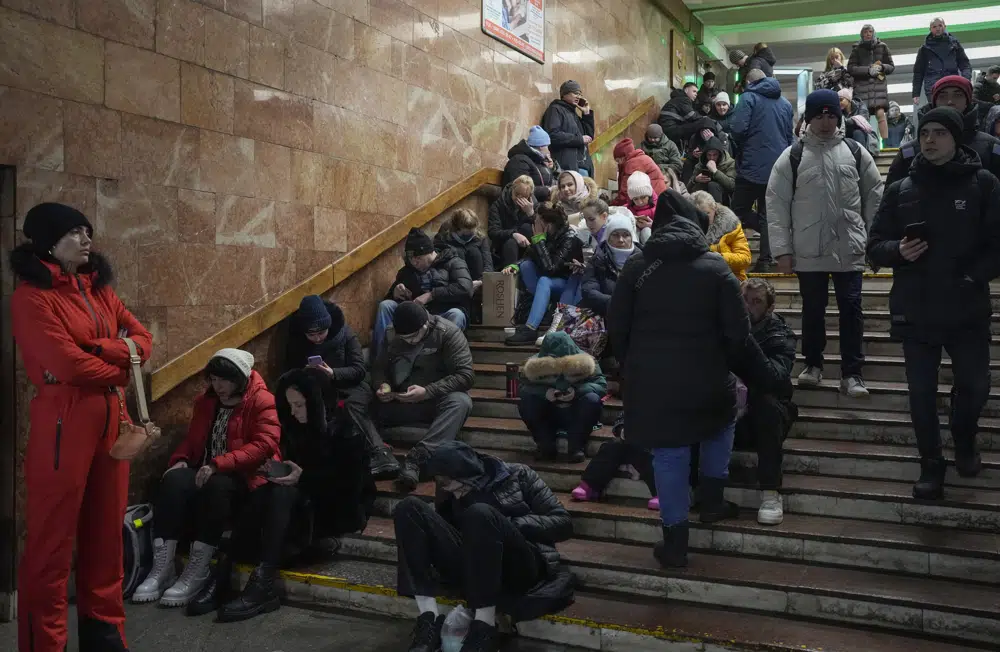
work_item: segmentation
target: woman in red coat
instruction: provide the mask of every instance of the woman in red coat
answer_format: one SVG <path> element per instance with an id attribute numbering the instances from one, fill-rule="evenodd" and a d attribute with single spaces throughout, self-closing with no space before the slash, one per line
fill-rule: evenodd
<path id="1" fill-rule="evenodd" d="M 649 176 L 656 197 L 666 191 L 668 186 L 662 171 L 654 161 L 640 149 L 635 149 L 633 141 L 629 138 L 625 138 L 616 145 L 613 151 L 614 157 L 619 166 L 618 193 L 611 205 L 625 206 L 630 202 L 627 187 L 629 178 L 635 171 L 641 171 Z"/>
<path id="2" fill-rule="evenodd" d="M 273 396 L 258 373 L 252 370 L 255 358 L 248 352 L 228 347 L 217 352 L 206 366 L 205 374 L 212 385 L 196 398 L 188 434 L 170 459 L 170 466 L 162 478 L 154 510 L 154 566 L 133 595 L 132 601 L 138 603 L 159 601 L 162 606 L 173 607 L 188 605 L 198 596 L 199 603 L 213 604 L 217 598 L 211 578 L 210 564 L 226 528 L 249 493 L 268 482 L 261 468 L 268 460 L 277 459 L 280 430 Z M 187 566 L 179 577 L 175 576 L 174 560 L 178 542 L 190 530 L 194 536 Z M 199 596 L 203 587 L 213 595 Z"/>
<path id="3" fill-rule="evenodd" d="M 129 312 L 109 285 L 113 273 L 107 260 L 91 249 L 93 228 L 82 212 L 59 203 L 41 203 L 27 212 L 22 230 L 30 242 L 11 251 L 10 264 L 20 280 L 11 302 L 13 332 L 29 378 L 38 392 L 30 404 L 30 431 L 24 470 L 27 490 L 26 539 L 18 573 L 18 643 L 20 652 L 63 652 L 67 639 L 67 584 L 76 540 L 76 584 L 80 651 L 117 652 L 126 650 L 122 593 L 122 525 L 127 499 L 129 464 L 108 455 L 118 436 L 120 414 L 118 389 L 128 383 L 129 351 L 121 336 L 133 339 L 144 362 L 151 355 L 152 337 Z"/>

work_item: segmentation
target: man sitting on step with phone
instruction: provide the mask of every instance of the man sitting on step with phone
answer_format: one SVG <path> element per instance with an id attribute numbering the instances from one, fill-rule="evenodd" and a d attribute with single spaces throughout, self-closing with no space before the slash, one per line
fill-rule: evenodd
<path id="1" fill-rule="evenodd" d="M 344 404 L 345 409 L 366 441 L 371 472 L 377 479 L 395 478 L 400 468 L 390 449 L 382 440 L 375 427 L 368 409 L 374 392 L 366 377 L 368 372 L 359 338 L 346 323 L 343 312 L 339 306 L 316 295 L 309 295 L 302 299 L 298 309 L 290 318 L 284 365 L 285 371 L 313 368 L 321 371 Z"/>
<path id="2" fill-rule="evenodd" d="M 867 251 L 872 264 L 893 268 L 893 285 L 890 293 L 891 337 L 902 340 L 912 422 L 921 459 L 921 474 L 912 491 L 915 499 L 942 500 L 946 465 L 943 455 L 937 400 L 942 348 L 950 355 L 953 373 L 949 425 L 955 449 L 955 466 L 960 477 L 976 477 L 982 466 L 977 444 L 978 421 L 990 391 L 991 296 L 989 283 L 1000 275 L 1000 181 L 984 167 L 974 149 L 962 145 L 964 124 L 962 114 L 948 106 L 929 110 L 919 121 L 920 150 L 915 156 L 907 177 L 889 186 L 872 227 Z"/>
<path id="3" fill-rule="evenodd" d="M 781 274 L 797 274 L 802 302 L 802 349 L 806 366 L 798 377 L 799 386 L 818 385 L 822 382 L 826 333 L 825 317 L 831 276 L 839 312 L 841 373 L 840 390 L 852 398 L 868 397 L 868 391 L 862 378 L 864 356 L 862 352 L 863 318 L 861 294 L 867 232 L 880 202 L 884 185 L 875 162 L 867 150 L 844 136 L 842 111 L 837 93 L 827 89 L 813 91 L 806 99 L 805 119 L 808 126 L 805 135 L 779 156 L 770 174 L 766 194 L 770 244 Z"/>
<path id="4" fill-rule="evenodd" d="M 400 304 L 394 313 L 387 343 L 383 346 L 373 367 L 373 382 L 376 387 L 377 402 L 373 403 L 379 423 L 383 426 L 412 426 L 416 424 L 429 424 L 423 437 L 407 454 L 397 481 L 398 488 L 406 493 L 412 491 L 420 480 L 422 468 L 430 452 L 441 443 L 455 440 L 472 410 L 472 402 L 468 393 L 473 385 L 474 375 L 471 351 L 465 336 L 457 326 L 443 316 L 430 314 L 420 303 L 407 301 Z"/>

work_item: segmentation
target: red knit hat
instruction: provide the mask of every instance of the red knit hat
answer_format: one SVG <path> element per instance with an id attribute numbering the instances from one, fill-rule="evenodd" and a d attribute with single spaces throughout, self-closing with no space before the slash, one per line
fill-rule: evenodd
<path id="1" fill-rule="evenodd" d="M 947 87 L 955 87 L 962 91 L 965 95 L 968 103 L 972 104 L 973 90 L 972 83 L 964 77 L 959 75 L 951 75 L 942 78 L 932 86 L 931 97 L 931 102 L 935 105 L 937 97 L 941 90 Z"/>
<path id="2" fill-rule="evenodd" d="M 613 152 L 613 156 L 615 159 L 622 158 L 627 158 L 635 149 L 633 141 L 629 138 L 625 138 L 618 143 L 614 148 Z"/>

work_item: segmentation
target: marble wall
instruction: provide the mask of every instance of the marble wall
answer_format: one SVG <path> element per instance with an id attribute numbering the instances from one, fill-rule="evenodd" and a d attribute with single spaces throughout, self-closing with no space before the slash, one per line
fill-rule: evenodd
<path id="1" fill-rule="evenodd" d="M 669 23 L 647 0 L 546 0 L 546 64 L 540 65 L 481 33 L 478 1 L 474 0 L 0 0 L 0 164 L 17 165 L 17 216 L 42 199 L 67 202 L 85 210 L 96 227 L 98 242 L 117 266 L 119 294 L 155 334 L 154 369 L 351 249 L 456 181 L 483 166 L 503 166 L 506 150 L 537 121 L 563 79 L 580 80 L 595 110 L 600 131 L 650 94 L 665 99 L 669 74 Z M 370 320 L 371 296 L 356 296 L 347 309 L 359 324 Z M 614 169 L 605 156 L 598 167 L 603 175 Z"/>

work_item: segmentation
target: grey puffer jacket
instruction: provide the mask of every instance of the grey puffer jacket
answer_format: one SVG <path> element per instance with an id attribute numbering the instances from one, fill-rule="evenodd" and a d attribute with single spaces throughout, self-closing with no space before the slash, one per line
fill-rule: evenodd
<path id="1" fill-rule="evenodd" d="M 859 41 L 853 48 L 848 63 L 847 68 L 854 80 L 854 97 L 871 109 L 880 108 L 888 111 L 889 105 L 887 76 L 892 74 L 895 68 L 889 47 L 876 37 L 870 42 Z M 870 74 L 870 66 L 877 62 L 881 62 L 882 68 L 882 78 Z"/>
<path id="2" fill-rule="evenodd" d="M 390 327 L 389 345 L 384 347 L 376 362 L 372 372 L 374 387 L 378 387 L 387 382 L 394 391 L 404 391 L 411 385 L 422 385 L 427 391 L 428 398 L 435 399 L 453 392 L 468 392 L 474 381 L 473 363 L 469 345 L 462 331 L 453 323 L 440 316 L 429 316 L 430 329 L 424 339 L 416 344 L 410 344 L 395 335 Z"/>
<path id="3" fill-rule="evenodd" d="M 881 200 L 884 184 L 873 158 L 864 148 L 860 149 L 862 160 L 859 176 L 855 157 L 844 140 L 842 130 L 831 139 L 821 139 L 807 130 L 802 139 L 804 147 L 797 174 L 796 187 L 792 188 L 792 173 L 789 148 L 779 157 L 769 181 L 766 193 L 769 233 L 772 252 L 775 256 L 793 255 L 797 272 L 823 271 L 828 272 L 860 271 L 864 269 L 868 232 Z"/>

